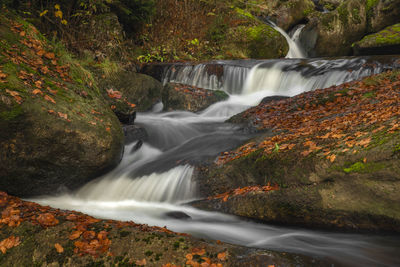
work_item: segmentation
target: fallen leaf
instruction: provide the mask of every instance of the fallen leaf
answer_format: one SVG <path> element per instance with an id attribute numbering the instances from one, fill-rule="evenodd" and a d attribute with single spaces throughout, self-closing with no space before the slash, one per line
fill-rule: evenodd
<path id="1" fill-rule="evenodd" d="M 82 231 L 74 231 L 69 237 L 70 240 L 74 240 L 80 237 L 82 233 Z"/>
<path id="2" fill-rule="evenodd" d="M 226 259 L 226 252 L 221 252 L 220 254 L 219 252 L 217 256 L 219 260 L 225 261 Z"/>
<path id="3" fill-rule="evenodd" d="M 7 250 L 19 245 L 21 243 L 19 237 L 11 236 L 5 239 L 0 242 L 0 250 L 1 250 L 3 254 L 5 254 Z"/>
<path id="4" fill-rule="evenodd" d="M 63 253 L 64 251 L 63 247 L 58 243 L 57 242 L 54 246 L 58 253 Z"/>
<path id="5" fill-rule="evenodd" d="M 54 104 L 56 104 L 56 101 L 54 99 L 47 95 L 45 95 L 44 98 L 46 100 L 53 103 Z"/>
<path id="6" fill-rule="evenodd" d="M 49 52 L 45 54 L 45 57 L 49 59 L 55 59 L 55 54 L 51 52 Z"/>
<path id="7" fill-rule="evenodd" d="M 32 93 L 35 95 L 40 94 L 41 95 L 44 93 L 39 89 L 35 89 L 35 91 L 34 89 Z"/>
<path id="8" fill-rule="evenodd" d="M 137 260 L 135 263 L 136 265 L 143 266 L 147 264 L 147 262 L 145 258 L 141 260 Z"/>
<path id="9" fill-rule="evenodd" d="M 64 113 L 58 112 L 57 111 L 58 116 L 65 119 L 66 121 L 68 119 L 68 115 Z"/>

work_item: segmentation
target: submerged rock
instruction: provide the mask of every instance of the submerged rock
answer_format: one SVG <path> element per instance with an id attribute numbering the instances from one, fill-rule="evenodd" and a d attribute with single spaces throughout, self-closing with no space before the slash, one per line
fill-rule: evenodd
<path id="1" fill-rule="evenodd" d="M 353 44 L 354 55 L 374 55 L 389 54 L 387 55 L 394 54 L 400 54 L 400 24 L 396 24 L 391 26 L 390 26 L 379 32 L 365 36 L 362 40 Z"/>
<path id="2" fill-rule="evenodd" d="M 19 196 L 27 196 L 55 193 L 59 187 L 64 186 L 73 189 L 96 177 L 119 163 L 123 149 L 123 134 L 119 122 L 88 75 L 88 71 L 80 66 L 77 61 L 60 56 L 69 53 L 61 48 L 57 52 L 34 27 L 27 23 L 21 24 L 9 14 L 7 19 L 2 12 L 0 16 L 1 31 L 0 62 L 1 79 L 0 86 L 0 163 L 0 189 Z"/>
<path id="3" fill-rule="evenodd" d="M 145 129 L 144 127 L 137 125 L 125 125 L 124 127 L 123 125 L 123 130 L 125 137 L 125 144 L 129 144 L 134 142 L 138 140 L 146 141 L 148 138 L 148 134 Z"/>
<path id="4" fill-rule="evenodd" d="M 165 91 L 163 99 L 164 109 L 169 111 L 174 110 L 184 110 L 193 112 L 197 112 L 205 109 L 211 105 L 218 102 L 225 100 L 229 97 L 224 91 L 216 90 L 210 90 L 199 88 L 193 86 L 171 83 L 170 83 L 165 86 Z"/>

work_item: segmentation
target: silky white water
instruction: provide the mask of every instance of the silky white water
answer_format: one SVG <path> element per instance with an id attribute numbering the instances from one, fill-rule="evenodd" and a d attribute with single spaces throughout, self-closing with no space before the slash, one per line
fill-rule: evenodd
<path id="1" fill-rule="evenodd" d="M 122 220 L 131 220 L 137 223 L 145 223 L 150 225 L 165 226 L 174 231 L 188 233 L 204 238 L 215 239 L 246 246 L 292 252 L 327 258 L 347 266 L 391 266 L 400 265 L 400 261 L 395 252 L 400 249 L 398 237 L 333 233 L 267 225 L 244 221 L 238 218 L 215 212 L 202 211 L 183 204 L 197 198 L 196 185 L 192 178 L 194 167 L 197 163 L 216 158 L 219 152 L 233 149 L 252 136 L 237 126 L 224 123 L 229 117 L 259 103 L 265 96 L 280 95 L 290 96 L 306 91 L 358 78 L 373 70 L 363 67 L 362 59 L 347 60 L 316 60 L 301 64 L 297 61 L 281 61 L 255 62 L 248 70 L 240 89 L 230 96 L 228 100 L 214 104 L 200 113 L 193 113 L 182 111 L 163 113 L 159 104 L 152 112 L 138 114 L 135 123 L 145 127 L 150 138 L 137 150 L 133 150 L 135 144 L 127 145 L 120 165 L 109 173 L 73 192 L 67 192 L 53 196 L 44 196 L 32 200 L 41 204 L 63 209 L 77 210 L 99 218 Z M 175 219 L 168 215 L 172 212 L 184 212 L 191 219 Z M 199 74 L 197 80 L 205 81 L 209 75 L 203 72 L 204 68 L 198 68 Z M 346 71 L 345 66 L 361 66 L 358 70 Z M 227 92 L 233 91 L 225 88 Z"/>

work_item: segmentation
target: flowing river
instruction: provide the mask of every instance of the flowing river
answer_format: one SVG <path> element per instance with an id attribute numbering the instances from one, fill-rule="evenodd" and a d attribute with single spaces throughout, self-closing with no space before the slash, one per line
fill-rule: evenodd
<path id="1" fill-rule="evenodd" d="M 192 113 L 184 111 L 160 112 L 159 105 L 150 112 L 138 114 L 135 123 L 144 127 L 149 134 L 149 138 L 138 150 L 134 149 L 135 144 L 127 145 L 120 165 L 109 173 L 85 185 L 77 191 L 59 193 L 54 196 L 44 196 L 32 200 L 41 204 L 63 209 L 76 210 L 100 218 L 132 221 L 151 225 L 166 226 L 173 231 L 189 233 L 198 237 L 223 241 L 244 246 L 291 252 L 318 257 L 336 263 L 336 266 L 400 266 L 400 235 L 356 234 L 342 233 L 277 226 L 246 221 L 236 217 L 215 212 L 208 212 L 196 209 L 184 204 L 198 198 L 196 184 L 192 179 L 195 163 L 216 158 L 220 152 L 235 148 L 255 135 L 238 126 L 225 123 L 226 119 L 259 103 L 264 97 L 276 95 L 292 96 L 307 91 L 339 84 L 393 68 L 399 68 L 398 63 L 390 57 L 375 59 L 369 58 L 321 59 L 244 60 L 240 61 L 219 61 L 195 65 L 187 64 L 163 64 L 163 79 L 165 83 L 171 81 L 194 85 L 202 88 L 223 90 L 231 95 L 229 99 L 215 104 L 200 113 Z M 190 218 L 175 218 L 169 214 L 177 212 L 187 214 Z M 210 66 L 217 66 L 221 71 L 215 74 Z"/>

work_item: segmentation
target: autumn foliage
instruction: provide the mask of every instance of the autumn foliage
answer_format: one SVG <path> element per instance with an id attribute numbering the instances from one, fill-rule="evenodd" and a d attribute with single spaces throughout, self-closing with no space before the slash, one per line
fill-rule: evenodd
<path id="1" fill-rule="evenodd" d="M 389 135 L 397 133 L 400 128 L 400 103 L 399 99 L 400 79 L 399 72 L 390 72 L 380 75 L 328 88 L 304 93 L 288 99 L 261 104 L 244 112 L 242 118 L 249 121 L 260 130 L 271 130 L 276 134 L 259 142 L 250 142 L 234 151 L 221 153 L 217 163 L 222 164 L 250 154 L 255 151 L 260 150 L 265 154 L 282 153 L 292 150 L 301 157 L 306 157 L 312 154 L 323 157 L 330 162 L 334 162 L 338 156 L 344 153 L 356 154 L 361 150 L 369 147 L 373 142 L 374 135 L 380 134 Z"/>

